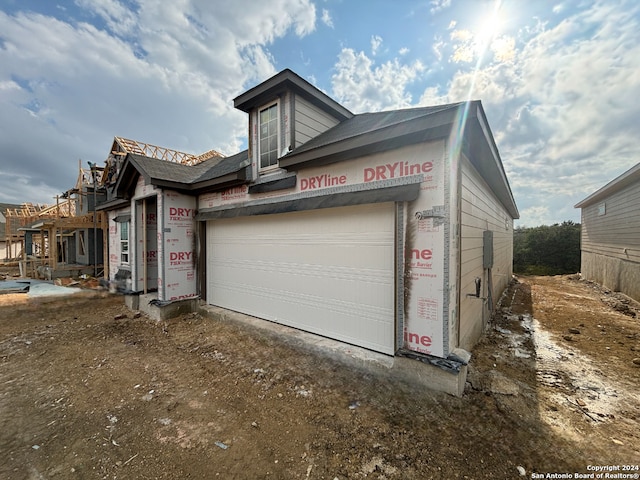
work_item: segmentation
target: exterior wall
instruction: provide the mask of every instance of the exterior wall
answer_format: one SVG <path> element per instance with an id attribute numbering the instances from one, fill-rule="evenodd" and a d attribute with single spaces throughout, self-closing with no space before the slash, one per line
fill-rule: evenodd
<path id="1" fill-rule="evenodd" d="M 640 265 L 635 262 L 626 261 L 604 255 L 582 251 L 581 270 L 583 278 L 593 281 L 614 291 L 620 292 L 640 302 Z"/>
<path id="2" fill-rule="evenodd" d="M 279 122 L 278 150 L 280 156 L 291 147 L 297 147 L 339 123 L 339 121 L 300 96 L 288 92 L 278 98 Z M 250 131 L 249 148 L 249 155 L 252 161 L 254 178 L 259 175 L 258 160 L 259 151 L 258 146 L 259 108 L 251 112 L 249 116 Z"/>
<path id="3" fill-rule="evenodd" d="M 338 120 L 332 117 L 300 96 L 296 96 L 294 103 L 294 116 L 295 144 L 294 148 L 299 146 L 323 132 L 339 123 Z"/>
<path id="4" fill-rule="evenodd" d="M 124 270 L 131 271 L 131 232 L 131 228 L 129 225 L 130 244 L 129 248 L 130 262 L 123 264 L 121 260 L 121 252 L 120 233 L 121 223 L 115 223 L 115 218 L 121 215 L 130 214 L 130 206 L 122 209 L 109 211 L 108 214 L 108 225 L 109 233 L 108 237 L 109 241 L 108 249 L 109 255 L 109 279 L 113 281 L 119 271 Z"/>
<path id="5" fill-rule="evenodd" d="M 460 275 L 461 281 L 459 346 L 468 350 L 478 341 L 489 318 L 489 302 L 493 308 L 512 277 L 513 247 L 513 220 L 466 157 L 461 155 L 461 230 Z M 493 266 L 490 270 L 483 267 L 483 254 L 484 250 L 483 233 L 486 229 L 493 232 Z M 481 298 L 467 295 L 476 292 L 475 277 L 481 278 Z"/>
<path id="6" fill-rule="evenodd" d="M 130 206 L 108 212 L 109 238 L 109 279 L 115 281 L 117 273 L 126 270 L 131 272 L 131 289 L 142 293 L 145 289 L 145 274 L 146 276 L 146 290 L 158 291 L 158 300 L 165 301 L 180 300 L 197 296 L 196 222 L 195 221 L 196 197 L 168 190 L 161 190 L 145 184 L 143 178 L 139 177 Z M 122 215 L 129 215 L 129 262 L 123 264 L 121 260 L 120 223 L 113 220 Z"/>
<path id="7" fill-rule="evenodd" d="M 404 223 L 405 234 L 404 241 L 404 275 L 403 282 L 405 287 L 404 316 L 404 341 L 403 345 L 405 349 L 442 357 L 446 357 L 450 351 L 449 330 L 448 326 L 450 305 L 449 296 L 450 267 L 448 253 L 449 246 L 448 229 L 449 206 L 446 194 L 447 186 L 444 141 L 421 145 L 421 155 L 430 162 L 430 170 L 424 174 L 418 199 L 408 203 Z"/>
<path id="8" fill-rule="evenodd" d="M 160 197 L 161 202 L 158 207 L 159 220 L 162 227 L 158 229 L 158 253 L 161 260 L 161 265 L 159 285 L 159 299 L 172 301 L 187 299 L 197 296 L 196 224 L 195 220 L 196 198 L 165 189 Z"/>
<path id="9" fill-rule="evenodd" d="M 449 312 L 448 351 L 451 351 L 459 346 L 460 316 L 460 307 L 459 303 L 460 291 L 460 266 L 461 236 L 460 214 L 461 196 L 461 177 L 460 158 L 451 147 L 451 138 L 445 144 L 445 181 L 448 210 L 448 233 L 447 237 L 448 253 L 448 283 L 449 289 L 448 294 Z"/>
<path id="10" fill-rule="evenodd" d="M 293 114 L 291 103 L 292 94 L 287 92 L 277 99 L 278 109 L 279 130 L 278 135 L 278 157 L 282 156 L 282 152 L 286 150 L 291 143 L 291 117 Z M 248 154 L 252 163 L 253 177 L 257 179 L 260 174 L 259 170 L 259 157 L 260 151 L 258 147 L 259 143 L 259 111 L 265 106 L 275 102 L 268 102 L 260 106 L 252 111 L 249 115 L 249 126 L 250 136 L 248 144 Z M 273 168 L 274 173 L 279 169 Z"/>
<path id="11" fill-rule="evenodd" d="M 143 249 L 145 248 L 144 241 L 142 237 L 143 229 L 143 222 L 142 204 L 143 200 L 149 198 L 155 200 L 153 213 L 156 213 L 159 202 L 158 198 L 162 193 L 152 185 L 146 185 L 142 176 L 139 176 L 132 201 L 131 214 L 131 221 L 129 235 L 130 265 L 131 267 L 132 289 L 138 291 L 145 291 L 144 279 Z M 150 283 L 149 275 L 147 275 L 147 288 L 157 288 L 157 262 L 154 283 Z"/>
<path id="12" fill-rule="evenodd" d="M 161 196 L 158 194 L 136 200 L 134 205 L 135 219 L 135 232 L 136 242 L 130 246 L 135 250 L 134 257 L 136 275 L 134 278 L 136 286 L 140 290 L 155 290 L 160 287 L 159 278 L 158 247 L 159 243 L 158 232 L 158 203 Z"/>
<path id="13" fill-rule="evenodd" d="M 603 200 L 582 208 L 581 249 L 581 272 L 584 278 L 594 281 L 612 290 L 624 293 L 640 301 L 640 183 L 635 183 L 612 194 Z"/>

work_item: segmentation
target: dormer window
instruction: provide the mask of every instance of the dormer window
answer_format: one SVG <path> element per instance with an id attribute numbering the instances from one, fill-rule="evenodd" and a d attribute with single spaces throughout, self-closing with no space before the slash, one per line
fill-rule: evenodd
<path id="1" fill-rule="evenodd" d="M 278 132 L 279 128 L 278 115 L 278 103 L 277 102 L 267 106 L 259 111 L 259 160 L 260 170 L 270 169 L 278 166 L 278 140 L 279 136 Z"/>

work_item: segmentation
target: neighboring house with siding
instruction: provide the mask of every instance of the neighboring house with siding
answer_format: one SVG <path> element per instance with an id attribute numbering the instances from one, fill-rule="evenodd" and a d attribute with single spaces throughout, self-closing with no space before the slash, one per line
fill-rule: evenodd
<path id="1" fill-rule="evenodd" d="M 621 292 L 640 301 L 640 163 L 639 163 L 574 206 L 581 209 L 581 273 L 584 279 L 591 280 L 612 290 Z"/>
<path id="2" fill-rule="evenodd" d="M 100 207 L 109 214 L 109 277 L 130 277 L 132 290 L 166 303 L 198 297 L 207 304 L 261 318 L 392 356 L 418 358 L 425 364 L 460 370 L 456 349 L 471 349 L 481 335 L 493 308 L 512 277 L 513 220 L 520 217 L 481 103 L 477 101 L 374 113 L 354 114 L 288 69 L 235 98 L 233 106 L 248 114 L 249 133 L 248 150 L 226 158 L 210 157 L 191 167 L 124 151 L 116 152 L 118 163 L 107 203 Z"/>

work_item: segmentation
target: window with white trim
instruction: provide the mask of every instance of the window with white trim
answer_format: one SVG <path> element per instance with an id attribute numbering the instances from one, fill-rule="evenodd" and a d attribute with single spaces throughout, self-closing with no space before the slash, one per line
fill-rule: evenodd
<path id="1" fill-rule="evenodd" d="M 129 222 L 119 222 L 120 230 L 120 257 L 121 263 L 125 264 L 129 264 Z"/>
<path id="2" fill-rule="evenodd" d="M 277 167 L 278 163 L 278 104 L 277 102 L 259 110 L 259 132 L 258 136 L 259 148 L 259 164 L 260 170 L 268 169 L 272 167 Z"/>

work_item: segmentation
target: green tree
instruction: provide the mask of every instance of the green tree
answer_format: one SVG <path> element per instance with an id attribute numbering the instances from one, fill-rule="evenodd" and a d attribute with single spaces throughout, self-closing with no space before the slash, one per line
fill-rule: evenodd
<path id="1" fill-rule="evenodd" d="M 517 227 L 514 231 L 514 272 L 523 274 L 548 275 L 575 273 L 580 270 L 580 237 L 581 225 L 570 221 L 566 221 L 562 223 L 549 226 L 527 227 Z"/>

